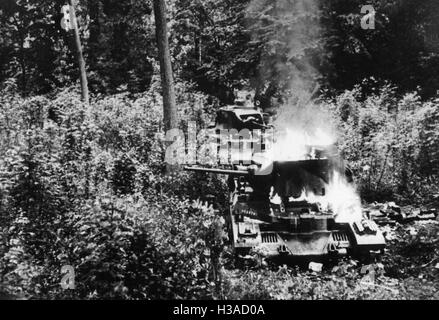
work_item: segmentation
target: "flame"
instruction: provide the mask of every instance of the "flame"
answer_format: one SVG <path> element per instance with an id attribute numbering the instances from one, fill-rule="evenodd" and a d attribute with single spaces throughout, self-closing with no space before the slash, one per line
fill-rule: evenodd
<path id="1" fill-rule="evenodd" d="M 336 222 L 349 222 L 360 221 L 362 217 L 361 199 L 357 193 L 354 185 L 347 182 L 344 175 L 334 169 L 330 176 L 331 178 L 329 183 L 325 185 L 325 195 L 316 195 L 312 192 L 305 189 L 299 199 L 290 198 L 290 201 L 306 200 L 311 203 L 318 203 L 323 212 L 333 212 Z M 334 144 L 335 140 L 332 135 L 321 128 L 317 128 L 314 132 L 295 130 L 287 127 L 282 136 L 276 140 L 272 147 L 267 151 L 274 161 L 294 161 L 299 160 L 312 159 L 313 155 L 309 153 L 309 146 L 329 146 Z M 271 196 L 271 203 L 280 203 L 280 199 L 277 194 Z"/>
<path id="2" fill-rule="evenodd" d="M 303 133 L 294 131 L 290 129 L 286 129 L 284 134 L 277 140 L 276 140 L 271 149 L 269 149 L 270 156 L 275 160 L 280 161 L 294 160 L 298 160 L 305 159 L 307 151 L 306 145 L 304 142 L 306 139 L 306 135 Z"/>
<path id="3" fill-rule="evenodd" d="M 267 151 L 267 155 L 276 161 L 292 161 L 309 159 L 309 146 L 329 146 L 335 143 L 335 140 L 332 135 L 320 128 L 319 128 L 312 132 L 297 130 L 289 128 L 285 128 L 279 135 L 274 143 Z"/>
<path id="4" fill-rule="evenodd" d="M 308 201 L 312 202 L 316 202 L 320 204 L 323 211 L 333 212 L 336 222 L 343 222 L 347 223 L 350 222 L 361 221 L 362 217 L 362 213 L 361 200 L 354 186 L 346 181 L 345 177 L 338 172 L 334 170 L 332 174 L 332 178 L 329 184 L 326 185 L 326 192 L 325 196 L 317 196 L 311 193 L 310 192 L 307 196 Z"/>
<path id="5" fill-rule="evenodd" d="M 362 218 L 362 212 L 361 201 L 360 197 L 356 191 L 354 186 L 346 181 L 345 177 L 341 175 L 337 172 L 334 172 L 332 181 L 328 187 L 328 193 L 327 198 L 332 207 L 332 211 L 334 212 L 337 222 L 351 222 L 360 221 Z"/>

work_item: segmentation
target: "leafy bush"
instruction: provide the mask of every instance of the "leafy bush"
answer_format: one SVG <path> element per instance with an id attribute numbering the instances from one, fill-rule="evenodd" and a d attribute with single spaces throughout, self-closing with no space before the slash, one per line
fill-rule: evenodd
<path id="1" fill-rule="evenodd" d="M 203 206 L 194 207 L 177 199 L 157 196 L 152 199 L 145 199 L 139 195 L 117 198 L 108 194 L 86 203 L 75 213 L 69 215 L 69 224 L 75 232 L 64 240 L 68 254 L 62 256 L 63 263 L 75 266 L 77 287 L 74 294 L 79 298 L 127 298 L 144 299 L 195 298 L 211 297 L 214 280 L 211 276 L 213 256 L 218 247 L 222 246 L 223 237 L 221 232 L 223 221 L 209 207 Z"/>
<path id="2" fill-rule="evenodd" d="M 430 201 L 433 195 L 438 193 L 439 143 L 439 119 L 438 115 L 439 100 L 422 101 L 416 92 L 399 97 L 392 86 L 386 85 L 364 99 L 359 86 L 338 96 L 328 107 L 333 110 L 335 120 L 338 125 L 340 135 L 339 140 L 339 147 L 344 157 L 351 166 L 363 196 L 367 200 L 378 200 L 395 199 L 402 201 L 408 199 L 412 202 Z"/>
<path id="3" fill-rule="evenodd" d="M 212 297 L 219 274 L 219 263 L 223 239 L 223 219 L 210 207 L 198 203 L 195 208 L 186 199 L 186 191 L 195 198 L 201 194 L 201 189 L 194 190 L 193 175 L 175 172 L 168 176 L 163 175 L 163 146 L 159 138 L 161 134 L 161 107 L 155 89 L 133 98 L 123 94 L 97 99 L 88 107 L 81 103 L 77 94 L 66 89 L 51 100 L 45 97 L 23 98 L 2 91 L 2 109 L 0 121 L 2 155 L 0 159 L 1 217 L 2 224 L 0 261 L 2 281 L 7 292 L 27 297 L 120 298 L 179 298 Z M 196 121 L 200 125 L 207 121 L 206 112 L 209 108 L 202 94 L 188 93 L 183 83 L 178 86 L 179 99 L 185 100 L 180 109 L 184 119 Z M 74 292 L 62 291 L 60 287 L 62 265 L 73 265 L 77 274 L 77 288 Z M 176 189 L 175 181 L 179 181 L 180 190 Z M 217 187 L 223 184 L 218 179 Z"/>

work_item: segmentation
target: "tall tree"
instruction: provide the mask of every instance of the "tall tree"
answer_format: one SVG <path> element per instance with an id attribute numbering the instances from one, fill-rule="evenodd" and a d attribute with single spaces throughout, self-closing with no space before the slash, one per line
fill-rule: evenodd
<path id="1" fill-rule="evenodd" d="M 129 91 L 131 93 L 138 93 L 148 90 L 154 73 L 153 59 L 157 54 L 157 47 L 155 39 L 155 27 L 152 9 L 152 2 L 143 0 L 87 0 L 87 7 L 81 6 L 81 16 L 84 21 L 88 21 L 88 25 L 83 26 L 89 30 L 89 37 L 84 39 L 83 46 L 87 64 L 89 88 L 95 92 L 111 94 L 117 92 Z"/>
<path id="2" fill-rule="evenodd" d="M 173 5 L 167 8 L 172 22 L 170 36 L 170 40 L 173 44 L 171 52 L 175 62 L 174 69 L 179 78 L 196 83 L 196 89 L 218 98 L 222 103 L 233 103 L 234 99 L 233 89 L 240 88 L 243 80 L 257 78 L 258 64 L 259 60 L 258 53 L 251 40 L 250 34 L 247 29 L 245 13 L 250 0 L 174 0 Z"/>
<path id="3" fill-rule="evenodd" d="M 156 27 L 156 34 L 159 54 L 163 101 L 164 125 L 165 131 L 177 127 L 177 122 L 176 105 L 172 69 L 167 31 L 166 16 L 166 9 L 165 0 L 153 0 L 154 11 Z"/>
<path id="4" fill-rule="evenodd" d="M 78 64 L 80 75 L 81 90 L 82 94 L 82 99 L 85 103 L 89 104 L 89 95 L 87 78 L 86 71 L 86 67 L 85 62 L 82 51 L 82 47 L 80 38 L 78 25 L 76 17 L 75 6 L 75 0 L 69 0 L 70 8 L 70 15 L 73 28 L 74 35 L 74 39 Z"/>

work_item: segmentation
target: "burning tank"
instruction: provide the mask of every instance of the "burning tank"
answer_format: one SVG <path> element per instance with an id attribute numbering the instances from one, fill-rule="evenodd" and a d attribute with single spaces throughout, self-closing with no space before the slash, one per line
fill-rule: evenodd
<path id="1" fill-rule="evenodd" d="M 267 148 L 259 145 L 257 155 L 254 151 L 250 161 L 236 161 L 232 164 L 215 167 L 187 166 L 184 170 L 203 172 L 208 172 L 228 175 L 229 205 L 227 216 L 230 238 L 236 253 L 244 254 L 253 249 L 267 257 L 292 256 L 303 256 L 362 255 L 370 252 L 383 250 L 385 243 L 384 237 L 374 222 L 362 217 L 360 200 L 353 190 L 350 171 L 338 156 L 334 146 L 307 145 L 301 150 L 302 156 L 292 160 L 271 159 Z M 219 109 L 213 132 L 229 129 L 267 131 L 270 127 L 261 111 L 242 105 L 237 105 Z M 261 140 L 255 141 L 250 135 L 247 140 L 253 146 Z M 240 143 L 244 140 L 241 136 Z"/>

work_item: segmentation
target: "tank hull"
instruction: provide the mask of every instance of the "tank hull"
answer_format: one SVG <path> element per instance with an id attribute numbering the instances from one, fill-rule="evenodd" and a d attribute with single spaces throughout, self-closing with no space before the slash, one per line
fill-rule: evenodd
<path id="1" fill-rule="evenodd" d="M 251 209 L 244 209 L 248 203 L 231 205 L 229 212 L 229 224 L 232 244 L 237 253 L 245 253 L 252 250 L 266 257 L 287 256 L 305 257 L 316 256 L 341 256 L 349 254 L 366 253 L 372 251 L 384 250 L 385 240 L 383 234 L 375 227 L 373 222 L 369 221 L 350 223 L 337 223 L 332 214 L 318 213 L 298 214 L 294 212 L 287 212 L 282 216 L 278 216 L 267 214 L 256 209 L 257 205 L 247 206 Z M 361 226 L 366 225 L 369 227 L 358 228 L 357 223 Z"/>

